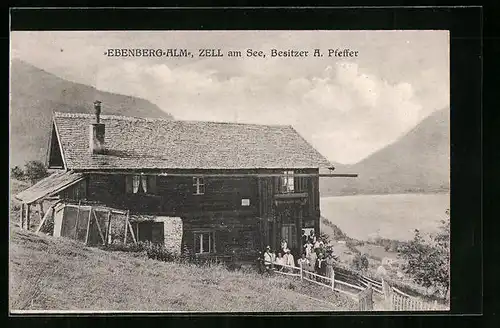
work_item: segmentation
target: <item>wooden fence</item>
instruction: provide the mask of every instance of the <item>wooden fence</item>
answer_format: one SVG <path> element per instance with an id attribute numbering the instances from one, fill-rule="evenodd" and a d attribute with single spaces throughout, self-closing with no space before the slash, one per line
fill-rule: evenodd
<path id="1" fill-rule="evenodd" d="M 437 300 L 433 302 L 427 302 L 423 300 L 409 295 L 394 287 L 392 287 L 384 280 L 382 280 L 382 287 L 385 303 L 386 309 L 394 311 L 427 311 L 444 310 L 444 307 L 438 306 Z"/>
<path id="2" fill-rule="evenodd" d="M 377 281 L 361 275 L 359 278 L 359 282 L 365 286 L 366 287 L 367 287 L 371 284 L 374 291 L 382 295 L 383 295 L 383 291 L 382 282 Z"/>
<path id="3" fill-rule="evenodd" d="M 128 240 L 137 243 L 137 239 L 131 226 L 129 211 L 120 210 L 100 205 L 90 205 L 78 203 L 79 204 L 63 203 L 59 203 L 51 207 L 43 217 L 36 231 L 37 233 L 43 230 L 48 221 L 53 221 L 53 235 L 78 240 L 88 245 L 106 245 L 112 242 L 118 238 L 126 244 Z"/>
<path id="4" fill-rule="evenodd" d="M 372 286 L 370 284 L 365 288 L 339 280 L 335 278 L 335 270 L 331 277 L 326 277 L 304 269 L 302 266 L 298 267 L 285 265 L 281 265 L 274 267 L 274 264 L 270 262 L 264 262 L 264 264 L 271 265 L 273 272 L 283 275 L 297 277 L 303 281 L 307 281 L 329 289 L 333 292 L 334 291 L 342 293 L 357 301 L 359 306 L 359 310 L 364 311 L 369 311 L 373 310 Z"/>
<path id="5" fill-rule="evenodd" d="M 373 309 L 373 289 L 371 285 L 372 284 L 368 284 L 367 288 L 361 292 L 360 292 L 358 296 L 359 300 L 359 310 L 362 311 L 372 311 Z"/>
<path id="6" fill-rule="evenodd" d="M 299 267 L 283 265 L 278 269 L 274 269 L 274 272 L 283 275 L 296 277 L 332 290 L 338 292 L 345 294 L 358 302 L 359 311 L 373 311 L 373 292 L 383 296 L 384 302 L 384 309 L 392 311 L 425 311 L 446 310 L 445 306 L 440 306 L 436 301 L 432 302 L 428 302 L 416 297 L 413 297 L 394 287 L 390 286 L 385 280 L 380 281 L 361 275 L 356 278 L 350 277 L 350 281 L 356 280 L 361 286 L 339 280 L 334 271 L 331 277 L 322 276 Z"/>

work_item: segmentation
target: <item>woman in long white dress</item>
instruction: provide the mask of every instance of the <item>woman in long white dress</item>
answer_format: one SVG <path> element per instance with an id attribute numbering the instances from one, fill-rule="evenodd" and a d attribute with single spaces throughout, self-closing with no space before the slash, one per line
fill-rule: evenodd
<path id="1" fill-rule="evenodd" d="M 278 256 L 276 258 L 274 264 L 275 262 L 275 267 L 277 271 L 283 271 L 283 265 L 285 265 L 285 259 L 283 257 L 281 252 L 278 252 Z"/>
<path id="2" fill-rule="evenodd" d="M 326 260 L 326 277 L 331 278 L 333 275 L 334 269 L 333 271 L 333 266 L 335 262 L 335 261 L 331 253 L 328 253 Z"/>

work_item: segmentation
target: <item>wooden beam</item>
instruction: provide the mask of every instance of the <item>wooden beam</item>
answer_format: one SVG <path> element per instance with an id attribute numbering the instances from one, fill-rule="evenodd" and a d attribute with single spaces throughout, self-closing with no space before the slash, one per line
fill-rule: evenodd
<path id="1" fill-rule="evenodd" d="M 40 232 L 42 227 L 48 218 L 48 216 L 49 218 L 52 212 L 53 214 L 54 208 L 52 207 L 50 207 L 47 212 L 46 212 L 39 225 L 36 231 L 34 232 L 38 233 Z"/>
<path id="2" fill-rule="evenodd" d="M 43 218 L 45 213 L 44 212 L 43 206 L 43 202 L 42 200 L 39 204 L 39 214 L 41 221 Z"/>
<path id="3" fill-rule="evenodd" d="M 272 249 L 276 251 L 277 248 L 276 237 L 277 232 L 276 229 L 277 228 L 276 219 L 272 221 L 272 237 L 271 235 L 272 241 Z"/>
<path id="4" fill-rule="evenodd" d="M 128 227 L 129 215 L 129 211 L 127 211 L 127 213 L 125 221 L 125 227 L 124 244 L 128 243 L 127 242 Z"/>
<path id="5" fill-rule="evenodd" d="M 111 225 L 111 217 L 112 213 L 111 210 L 109 210 L 107 220 L 108 223 L 106 229 L 106 240 L 105 244 L 106 246 L 109 242 L 110 231 Z"/>
<path id="6" fill-rule="evenodd" d="M 91 220 L 92 208 L 90 208 L 89 213 L 87 225 L 87 229 L 86 233 L 85 244 L 88 245 L 90 229 Z"/>
<path id="7" fill-rule="evenodd" d="M 158 172 L 154 173 L 143 173 L 146 175 L 164 176 L 181 177 L 191 177 L 195 176 L 204 177 L 211 177 L 215 178 L 220 177 L 232 177 L 236 178 L 255 177 L 280 177 L 289 176 L 281 173 L 195 173 L 197 172 L 189 173 L 180 173 Z M 345 173 L 333 174 L 305 173 L 296 173 L 292 175 L 295 177 L 358 177 L 358 174 Z M 85 171 L 88 173 L 96 174 L 117 175 L 138 174 L 137 172 L 135 173 L 128 171 Z M 293 168 L 288 170 L 294 170 Z"/>
<path id="8" fill-rule="evenodd" d="M 259 217 L 262 217 L 263 213 L 262 196 L 262 180 L 260 177 L 257 179 L 258 183 L 258 194 L 259 212 Z"/>
<path id="9" fill-rule="evenodd" d="M 343 174 L 319 174 L 315 176 L 324 177 L 358 177 L 358 174 L 352 174 L 347 173 Z"/>
<path id="10" fill-rule="evenodd" d="M 127 220 L 127 221 L 130 231 L 134 244 L 137 244 L 137 242 L 133 229 L 129 220 Z"/>
<path id="11" fill-rule="evenodd" d="M 24 208 L 25 204 L 23 203 L 21 203 L 20 216 L 20 222 L 19 224 L 21 229 L 24 229 Z"/>
<path id="12" fill-rule="evenodd" d="M 127 213 L 128 212 L 115 209 L 114 209 L 103 206 L 102 207 L 89 205 L 79 205 L 67 203 L 64 205 L 67 207 L 79 208 L 77 207 L 80 206 L 82 210 L 89 209 L 100 211 L 107 211 L 111 210 L 113 213 L 118 214 L 126 215 Z"/>
<path id="13" fill-rule="evenodd" d="M 26 213 L 26 230 L 28 230 L 29 232 L 30 226 L 30 217 L 31 205 L 29 204 L 27 204 Z"/>
<path id="14" fill-rule="evenodd" d="M 302 235 L 303 217 L 303 211 L 302 206 L 300 206 L 298 212 L 298 228 L 297 235 L 299 239 L 298 238 L 299 252 L 299 257 L 303 252 Z"/>
<path id="15" fill-rule="evenodd" d="M 78 239 L 78 229 L 79 223 L 80 207 L 80 201 L 78 206 L 76 219 L 75 230 L 74 238 L 77 239 Z"/>
<path id="16" fill-rule="evenodd" d="M 93 212 L 95 220 L 98 230 L 99 233 L 102 241 L 104 245 L 105 243 L 105 239 L 100 226 L 99 221 L 95 212 L 95 211 Z"/>

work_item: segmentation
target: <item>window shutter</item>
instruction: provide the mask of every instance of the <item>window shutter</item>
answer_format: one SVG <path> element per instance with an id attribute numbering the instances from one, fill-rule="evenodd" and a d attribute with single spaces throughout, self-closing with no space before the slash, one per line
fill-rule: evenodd
<path id="1" fill-rule="evenodd" d="M 157 176 L 153 175 L 149 175 L 151 176 L 148 176 L 148 192 L 152 194 L 156 194 L 157 192 L 157 188 L 156 184 L 157 180 Z"/>
<path id="2" fill-rule="evenodd" d="M 126 186 L 126 193 L 132 193 L 133 191 L 133 184 L 132 179 L 133 181 L 133 176 L 129 175 L 127 175 L 125 176 Z"/>

